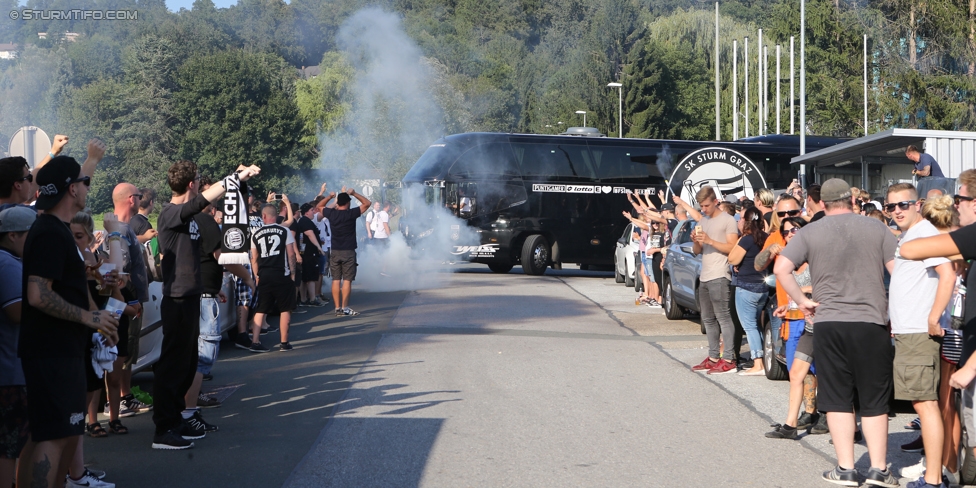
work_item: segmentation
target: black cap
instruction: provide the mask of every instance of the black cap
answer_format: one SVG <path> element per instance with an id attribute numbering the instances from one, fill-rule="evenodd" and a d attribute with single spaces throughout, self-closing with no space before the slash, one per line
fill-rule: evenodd
<path id="1" fill-rule="evenodd" d="M 668 203 L 661 206 L 661 211 L 673 211 L 675 210 L 675 206 L 672 204 Z"/>
<path id="2" fill-rule="evenodd" d="M 300 209 L 300 213 L 303 215 L 309 210 L 313 207 L 310 203 L 305 203 L 301 205 Z"/>
<path id="3" fill-rule="evenodd" d="M 36 180 L 38 187 L 38 197 L 34 206 L 39 210 L 48 210 L 57 205 L 64 195 L 72 182 L 80 176 L 81 167 L 73 157 L 59 156 L 52 159 L 38 171 Z"/>

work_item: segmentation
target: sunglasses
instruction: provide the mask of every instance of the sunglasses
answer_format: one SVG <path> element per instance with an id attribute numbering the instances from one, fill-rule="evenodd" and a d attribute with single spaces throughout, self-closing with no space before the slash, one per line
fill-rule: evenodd
<path id="1" fill-rule="evenodd" d="M 141 199 L 143 198 L 143 195 L 141 194 L 134 194 L 130 196 Z"/>
<path id="2" fill-rule="evenodd" d="M 970 202 L 974 200 L 974 197 L 969 197 L 956 194 L 956 195 L 953 196 L 954 205 L 958 206 L 963 201 L 965 201 Z"/>
<path id="3" fill-rule="evenodd" d="M 917 202 L 914 199 L 909 201 L 905 201 L 894 203 L 889 203 L 884 206 L 885 210 L 890 213 L 894 211 L 896 206 L 901 210 L 905 211 Z"/>
<path id="4" fill-rule="evenodd" d="M 91 178 L 88 176 L 84 176 L 82 177 L 73 179 L 68 183 L 71 184 L 77 183 L 79 182 L 83 183 L 86 187 L 90 187 L 91 183 Z"/>
<path id="5" fill-rule="evenodd" d="M 32 174 L 29 173 L 29 174 L 25 176 L 20 178 L 18 181 L 22 181 L 33 182 L 33 178 Z"/>
<path id="6" fill-rule="evenodd" d="M 801 211 L 797 209 L 798 210 L 781 211 L 777 211 L 776 213 L 778 217 L 783 218 L 787 216 L 794 217 L 800 215 Z"/>
<path id="7" fill-rule="evenodd" d="M 784 237 L 789 234 L 795 234 L 801 229 L 798 227 L 793 227 L 788 230 L 784 229 L 780 231 Z"/>

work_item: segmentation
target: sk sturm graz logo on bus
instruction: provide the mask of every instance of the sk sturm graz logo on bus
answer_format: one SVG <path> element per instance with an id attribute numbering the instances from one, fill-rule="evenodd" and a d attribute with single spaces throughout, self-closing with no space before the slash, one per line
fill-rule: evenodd
<path id="1" fill-rule="evenodd" d="M 484 244 L 486 245 L 470 246 L 454 246 L 453 255 L 461 255 L 468 254 L 469 258 L 492 258 L 498 250 L 500 244 Z"/>
<path id="2" fill-rule="evenodd" d="M 668 180 L 668 198 L 677 193 L 684 201 L 694 204 L 696 193 L 704 186 L 710 186 L 718 190 L 720 200 L 730 195 L 738 198 L 744 196 L 752 198 L 755 190 L 766 187 L 766 183 L 758 166 L 741 153 L 727 148 L 711 147 L 692 151 L 682 159 Z"/>

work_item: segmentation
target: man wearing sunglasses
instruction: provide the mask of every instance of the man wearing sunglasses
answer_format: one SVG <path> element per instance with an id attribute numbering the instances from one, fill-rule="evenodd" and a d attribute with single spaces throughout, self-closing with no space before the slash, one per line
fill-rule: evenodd
<path id="1" fill-rule="evenodd" d="M 943 426 L 938 401 L 938 390 L 940 379 L 940 339 L 944 332 L 940 324 L 940 319 L 949 302 L 955 283 L 955 271 L 950 261 L 940 256 L 920 261 L 907 260 L 896 254 L 889 291 L 889 312 L 895 345 L 893 371 L 895 398 L 912 402 L 922 424 L 922 445 L 926 454 L 926 472 L 924 482 L 936 486 L 941 484 L 942 468 Z M 903 233 L 900 242 L 902 246 L 914 240 L 940 235 L 938 229 L 921 215 L 916 188 L 908 182 L 889 186 L 885 208 Z"/>
<path id="2" fill-rule="evenodd" d="M 855 487 L 860 477 L 854 468 L 855 396 L 859 399 L 862 428 L 868 447 L 870 467 L 865 476 L 869 485 L 899 487 L 898 479 L 887 469 L 886 457 L 889 401 L 892 390 L 892 368 L 893 354 L 890 335 L 887 329 L 887 298 L 885 293 L 883 269 L 893 270 L 897 241 L 887 227 L 878 220 L 853 213 L 851 188 L 844 180 L 834 178 L 822 183 L 821 194 L 826 216 L 795 235 L 775 262 L 774 269 L 777 280 L 805 315 L 815 320 L 814 348 L 817 354 L 818 409 L 827 413 L 827 419 L 837 458 L 837 467 L 823 473 L 824 480 Z M 792 272 L 805 262 L 809 263 L 814 299 L 806 298 Z M 858 246 L 844 245 L 858 241 Z"/>
<path id="3" fill-rule="evenodd" d="M 915 240 L 902 244 L 899 249 L 900 256 L 905 259 L 926 260 L 935 257 L 944 257 L 950 259 L 976 259 L 976 224 L 976 203 L 973 198 L 976 194 L 976 170 L 971 169 L 961 172 L 957 179 L 960 186 L 958 195 L 954 195 L 954 201 L 962 227 L 949 233 Z M 973 413 L 976 365 L 973 353 L 976 349 L 976 292 L 966 294 L 963 319 L 963 349 L 959 363 L 960 367 L 949 379 L 950 387 L 962 389 L 961 413 L 967 432 L 976 432 L 976 419 Z M 967 282 L 971 288 L 976 281 L 976 266 L 969 267 Z M 969 436 L 967 447 L 973 450 L 976 446 L 973 436 Z"/>
<path id="4" fill-rule="evenodd" d="M 68 469 L 58 463 L 63 459 L 71 459 L 84 429 L 84 415 L 86 404 L 85 352 L 96 330 L 113 346 L 118 339 L 117 330 L 118 321 L 113 314 L 95 308 L 89 294 L 84 260 L 66 223 L 84 208 L 91 180 L 73 158 L 61 156 L 53 159 L 38 172 L 39 196 L 36 203 L 37 210 L 43 210 L 31 226 L 24 245 L 23 266 L 24 299 L 22 303 L 22 324 L 18 347 L 26 382 L 28 401 L 28 419 L 32 442 L 36 443 L 27 471 L 33 478 L 31 486 L 56 486 L 59 471 Z"/>

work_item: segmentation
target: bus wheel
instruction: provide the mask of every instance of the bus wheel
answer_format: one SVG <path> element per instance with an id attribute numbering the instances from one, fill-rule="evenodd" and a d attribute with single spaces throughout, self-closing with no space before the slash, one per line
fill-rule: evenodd
<path id="1" fill-rule="evenodd" d="M 549 263 L 550 255 L 549 245 L 545 238 L 541 235 L 532 235 L 527 238 L 523 246 L 521 258 L 521 265 L 525 274 L 534 275 L 543 275 Z"/>
<path id="2" fill-rule="evenodd" d="M 490 270 L 495 273 L 504 274 L 509 272 L 513 268 L 513 264 L 499 264 L 493 263 L 488 265 Z"/>

